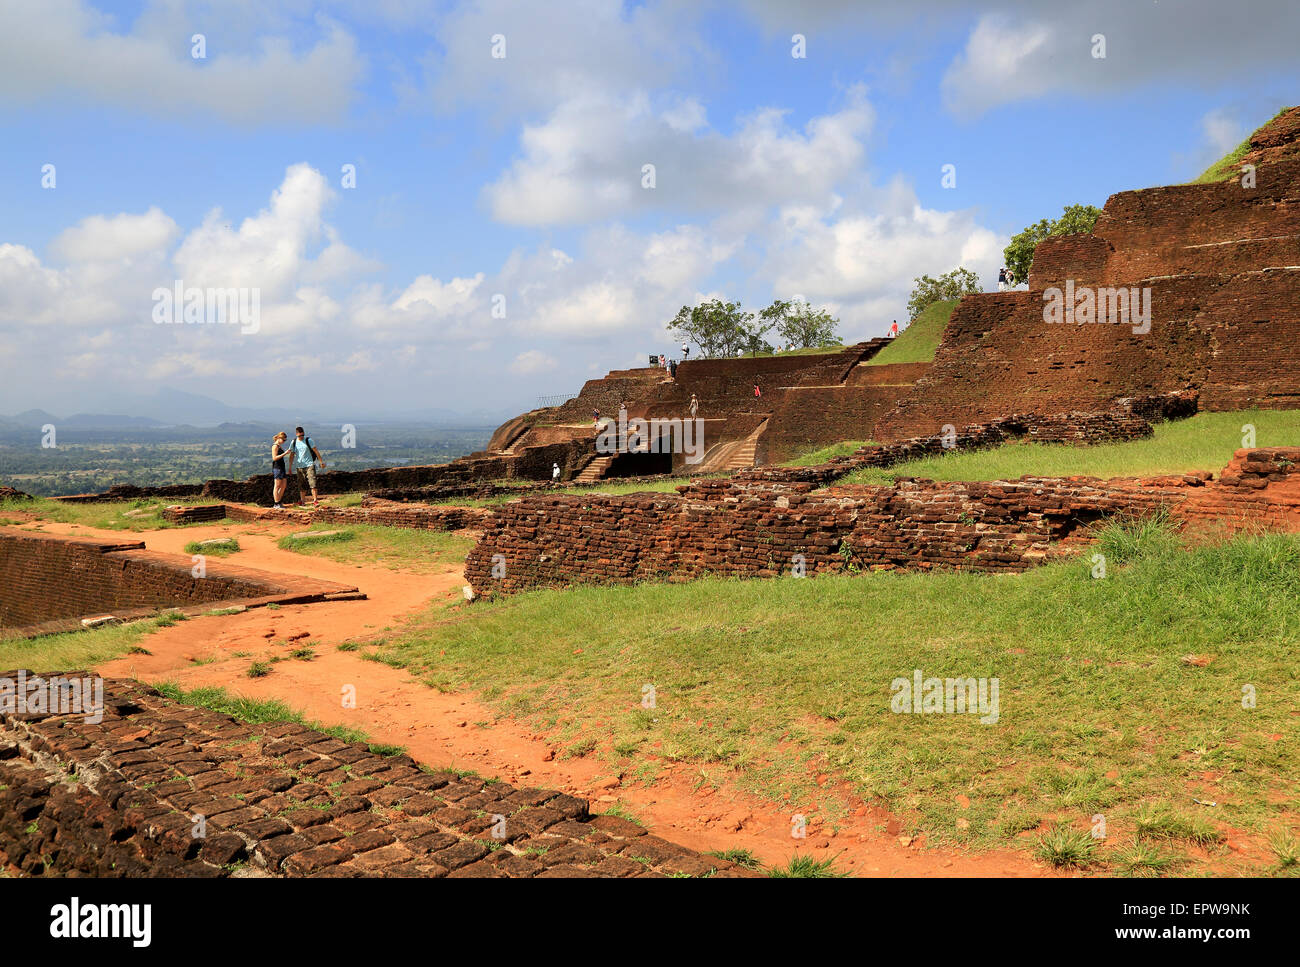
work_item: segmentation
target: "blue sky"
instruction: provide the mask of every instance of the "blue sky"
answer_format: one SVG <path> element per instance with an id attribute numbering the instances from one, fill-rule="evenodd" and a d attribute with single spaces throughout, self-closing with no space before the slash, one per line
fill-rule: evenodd
<path id="1" fill-rule="evenodd" d="M 834 311 L 847 341 L 879 335 L 903 312 L 913 277 L 968 265 L 991 287 L 1009 235 L 1075 201 L 1102 205 L 1113 191 L 1188 180 L 1282 106 L 1300 101 L 1295 4 L 1107 1 L 1084 5 L 946 0 L 913 4 L 757 0 L 625 3 L 585 0 L 549 4 L 404 0 L 189 3 L 53 1 L 0 8 L 0 361 L 0 412 L 110 410 L 125 397 L 168 386 L 251 406 L 286 406 L 356 418 L 432 407 L 510 412 L 671 347 L 662 327 L 679 306 L 719 294 L 754 307 L 798 295 Z M 155 288 L 257 287 L 261 313 L 256 333 L 219 325 L 159 326 L 151 318 Z M 957 188 L 940 187 L 942 165 L 956 165 Z M 356 188 L 340 184 L 342 165 L 356 165 Z M 791 57 L 793 34 L 805 36 L 806 58 Z M 644 163 L 655 164 L 655 188 L 641 187 Z M 56 187 L 41 187 L 44 164 L 55 164 Z M 191 57 L 192 35 L 203 34 L 206 57 Z M 1105 35 L 1106 57 L 1092 56 L 1096 33 Z M 495 34 L 505 36 L 505 57 L 491 56 Z M 504 299 L 505 318 L 492 317 L 493 297 Z"/>

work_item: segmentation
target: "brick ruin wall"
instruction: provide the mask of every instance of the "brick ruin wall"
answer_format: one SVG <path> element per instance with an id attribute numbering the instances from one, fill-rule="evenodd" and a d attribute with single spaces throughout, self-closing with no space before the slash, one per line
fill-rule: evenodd
<path id="1" fill-rule="evenodd" d="M 1118 514 L 1141 515 L 1165 508 L 1179 521 L 1227 527 L 1300 530 L 1300 448 L 1241 450 L 1216 483 L 1205 474 L 1109 481 L 1081 478 L 1023 478 L 1017 481 L 945 482 L 903 479 L 888 487 L 851 487 L 813 493 L 814 483 L 743 484 L 728 480 L 702 481 L 675 494 L 532 497 L 500 508 L 467 560 L 466 577 L 479 595 L 578 582 L 619 583 L 710 575 L 768 577 L 788 573 L 799 554 L 808 574 L 841 572 L 852 569 L 945 568 L 1016 572 L 1043 561 L 1056 545 L 1076 537 L 1086 525 Z M 504 577 L 493 576 L 494 555 L 504 555 Z"/>
<path id="2" fill-rule="evenodd" d="M 449 531 L 478 527 L 492 514 L 487 508 L 425 505 L 365 497 L 360 507 L 327 507 L 287 508 L 281 511 L 270 510 L 235 504 L 180 505 L 164 508 L 161 517 L 170 523 L 183 524 L 229 519 L 244 522 L 287 522 L 308 526 L 313 524 L 368 525 L 442 531 Z"/>
<path id="3" fill-rule="evenodd" d="M 354 471 L 336 470 L 318 471 L 318 493 L 323 496 L 351 493 L 420 488 L 444 488 L 449 496 L 458 496 L 482 482 L 500 479 L 550 481 L 553 463 L 559 463 L 565 481 L 577 475 L 593 456 L 591 440 L 571 439 L 528 448 L 510 456 L 482 455 L 463 458 L 448 464 L 384 468 Z M 214 479 L 198 484 L 140 487 L 132 485 L 117 485 L 101 493 L 74 495 L 55 499 L 76 503 L 157 498 L 172 499 L 206 498 L 225 502 L 272 506 L 272 476 L 268 473 L 251 476 L 241 481 Z M 290 477 L 284 500 L 298 503 L 302 498 L 295 474 Z"/>
<path id="4" fill-rule="evenodd" d="M 356 592 L 356 588 L 295 576 L 286 576 L 225 564 L 210 557 L 205 563 L 206 576 L 195 578 L 191 558 L 147 551 L 143 542 L 61 537 L 0 528 L 0 626 L 6 635 L 19 636 L 79 629 L 83 617 L 110 614 L 122 619 L 146 616 L 162 608 L 199 609 L 217 604 L 251 606 L 275 602 L 319 600 L 327 596 Z"/>
<path id="5" fill-rule="evenodd" d="M 943 423 L 977 423 L 1017 411 L 1099 410 L 1121 397 L 1187 390 L 1199 392 L 1201 409 L 1300 408 L 1300 156 L 1297 152 L 1300 108 L 1256 134 L 1254 154 L 1260 162 L 1254 188 L 1244 188 L 1239 180 L 1122 192 L 1110 198 L 1091 235 L 1051 237 L 1037 245 L 1027 291 L 968 296 L 954 310 L 931 369 L 881 422 L 878 439 L 893 440 L 932 433 Z M 1151 288 L 1151 332 L 1137 335 L 1129 327 L 1109 324 L 1046 324 L 1042 292 L 1049 287 L 1064 288 L 1068 279 L 1078 286 Z"/>
<path id="6" fill-rule="evenodd" d="M 222 714 L 172 703 L 153 689 L 130 680 L 106 680 L 103 721 L 92 725 L 81 715 L 6 712 L 0 715 L 0 866 L 28 876 L 165 877 L 588 877 L 749 876 L 726 860 L 700 854 L 663 839 L 620 817 L 591 815 L 586 801 L 548 789 L 524 788 L 421 767 L 406 755 L 387 757 L 293 722 L 246 725 Z M 195 837 L 195 816 L 203 817 L 203 836 Z M 16 682 L 20 672 L 10 670 L 0 677 Z"/>

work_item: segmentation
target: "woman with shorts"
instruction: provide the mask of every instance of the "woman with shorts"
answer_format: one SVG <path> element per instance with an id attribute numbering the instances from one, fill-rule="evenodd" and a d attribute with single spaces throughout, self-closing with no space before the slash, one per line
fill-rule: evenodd
<path id="1" fill-rule="evenodd" d="M 283 446 L 287 439 L 287 434 L 281 430 L 273 439 L 271 456 L 272 456 L 273 498 L 274 509 L 283 509 L 281 501 L 287 488 L 288 479 L 285 461 L 287 453 Z"/>

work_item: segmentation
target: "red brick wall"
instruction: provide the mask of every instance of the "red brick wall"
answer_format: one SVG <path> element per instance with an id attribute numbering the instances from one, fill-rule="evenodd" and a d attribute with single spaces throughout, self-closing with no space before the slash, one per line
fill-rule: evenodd
<path id="1" fill-rule="evenodd" d="M 232 576 L 221 576 L 209 568 L 209 578 L 192 578 L 190 559 L 147 552 L 142 542 L 118 542 L 64 538 L 11 531 L 0 531 L 0 625 L 11 627 L 34 625 L 57 619 L 124 610 L 133 611 L 173 605 L 204 603 L 231 599 L 259 597 L 285 590 L 283 585 L 271 586 Z"/>
<path id="2" fill-rule="evenodd" d="M 860 569 L 935 568 L 1020 571 L 1045 559 L 1054 544 L 1075 539 L 1083 526 L 1119 513 L 1142 514 L 1164 507 L 1183 521 L 1235 528 L 1274 527 L 1300 531 L 1300 449 L 1241 451 L 1219 483 L 1206 482 L 1207 473 L 1148 479 L 1027 478 L 1009 482 L 941 482 L 905 479 L 890 487 L 844 487 L 813 494 L 814 484 L 744 484 L 726 480 L 702 481 L 680 493 L 577 497 L 556 495 L 530 498 L 499 508 L 467 560 L 466 577 L 479 594 L 504 593 L 539 586 L 577 582 L 628 583 L 643 580 L 721 575 L 767 577 L 789 573 L 796 555 L 802 555 L 808 574 Z M 493 565 L 504 563 L 504 576 L 494 576 Z"/>

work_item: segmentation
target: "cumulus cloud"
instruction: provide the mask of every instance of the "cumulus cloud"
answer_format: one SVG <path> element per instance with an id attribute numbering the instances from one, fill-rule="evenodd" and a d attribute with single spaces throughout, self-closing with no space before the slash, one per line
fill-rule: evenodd
<path id="1" fill-rule="evenodd" d="M 544 123 L 525 126 L 520 138 L 523 155 L 484 192 L 495 217 L 505 222 L 528 225 L 581 223 L 652 208 L 671 211 L 706 212 L 773 205 L 798 199 L 822 200 L 833 186 L 861 165 L 875 114 L 862 87 L 853 87 L 840 111 L 812 118 L 800 131 L 786 124 L 786 111 L 765 107 L 741 119 L 735 133 L 729 136 L 704 126 L 702 106 L 686 108 L 681 101 L 656 110 L 648 94 L 625 99 L 595 93 L 577 96 L 561 103 Z"/>

